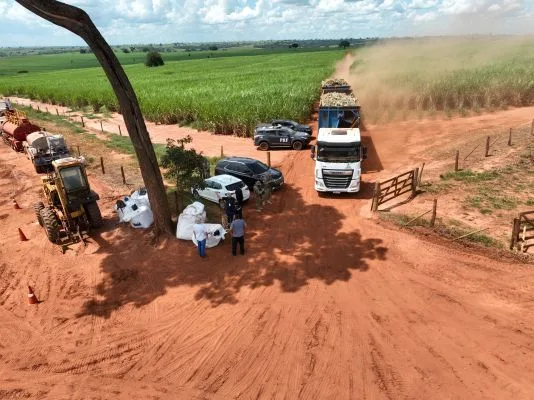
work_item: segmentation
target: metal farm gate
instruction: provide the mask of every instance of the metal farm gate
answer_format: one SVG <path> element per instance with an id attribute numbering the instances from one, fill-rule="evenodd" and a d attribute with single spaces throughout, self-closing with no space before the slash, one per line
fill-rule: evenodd
<path id="1" fill-rule="evenodd" d="M 415 196 L 419 180 L 419 168 L 414 169 L 382 182 L 378 181 L 375 185 L 375 190 L 371 210 L 373 211 L 377 211 L 380 205 L 403 194 L 411 192 L 413 197 Z"/>

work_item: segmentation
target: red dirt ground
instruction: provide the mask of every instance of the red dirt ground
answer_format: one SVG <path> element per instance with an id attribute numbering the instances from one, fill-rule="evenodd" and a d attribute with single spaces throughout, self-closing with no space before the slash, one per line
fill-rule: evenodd
<path id="1" fill-rule="evenodd" d="M 307 151 L 290 153 L 281 166 L 288 184 L 273 196 L 273 203 L 262 216 L 247 206 L 244 212 L 248 225 L 247 256 L 231 257 L 229 243 L 209 250 L 207 261 L 198 258 L 193 244 L 170 239 L 156 248 L 150 245 L 144 232 L 117 225 L 110 200 L 100 201 L 106 222 L 103 229 L 93 233 L 88 247 L 75 246 L 64 255 L 48 241 L 36 222 L 30 205 L 39 198 L 39 179 L 24 156 L 0 145 L 0 221 L 0 398 L 79 399 L 231 399 L 408 399 L 451 398 L 530 399 L 534 397 L 534 290 L 534 277 L 531 266 L 487 258 L 458 246 L 450 247 L 400 232 L 366 217 L 375 174 L 365 173 L 362 193 L 353 197 L 318 197 L 313 188 L 312 162 Z M 424 157 L 424 141 L 412 130 L 401 139 L 396 128 L 369 127 L 376 151 L 369 161 L 369 169 L 394 168 L 404 160 Z M 443 129 L 432 141 L 453 140 L 455 131 L 446 121 L 429 121 L 421 133 L 433 134 Z M 34 286 L 41 304 L 27 305 L 26 284 Z M 110 189 L 93 178 L 92 184 L 104 198 Z M 511 110 L 494 119 L 498 124 L 518 111 Z M 10 197 L 15 196 L 24 209 L 12 210 Z M 17 230 L 20 226 L 30 240 L 19 243 Z M 477 122 L 463 118 L 462 126 L 478 127 Z"/>

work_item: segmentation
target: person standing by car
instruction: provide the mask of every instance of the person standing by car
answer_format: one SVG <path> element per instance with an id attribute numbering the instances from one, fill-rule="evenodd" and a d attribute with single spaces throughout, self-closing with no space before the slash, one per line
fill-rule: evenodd
<path id="1" fill-rule="evenodd" d="M 243 218 L 242 213 L 242 207 L 244 198 L 243 193 L 241 188 L 237 188 L 235 191 L 236 205 L 236 215 L 238 215 L 242 218 Z"/>
<path id="2" fill-rule="evenodd" d="M 256 209 L 258 212 L 262 211 L 263 207 L 263 197 L 264 187 L 263 183 L 259 180 L 254 184 L 253 188 L 255 201 L 256 205 Z"/>
<path id="3" fill-rule="evenodd" d="M 244 241 L 246 222 L 237 214 L 236 217 L 230 226 L 230 231 L 232 238 L 232 255 L 236 257 L 237 248 L 238 243 L 240 247 L 240 255 L 244 255 L 245 252 Z"/>
<path id="4" fill-rule="evenodd" d="M 228 192 L 225 198 L 225 211 L 229 225 L 233 221 L 236 213 L 236 201 L 233 196 L 229 193 Z"/>
<path id="5" fill-rule="evenodd" d="M 206 254 L 205 252 L 206 250 L 206 241 L 208 233 L 207 233 L 206 229 L 205 224 L 199 223 L 198 224 L 194 224 L 193 228 L 193 232 L 194 236 L 197 241 L 198 252 L 200 256 L 200 257 L 204 258 Z"/>
<path id="6" fill-rule="evenodd" d="M 264 205 L 265 203 L 272 204 L 271 200 L 270 200 L 272 193 L 272 185 L 273 181 L 272 176 L 269 174 L 265 176 L 263 183 L 264 188 L 263 195 L 263 201 Z"/>

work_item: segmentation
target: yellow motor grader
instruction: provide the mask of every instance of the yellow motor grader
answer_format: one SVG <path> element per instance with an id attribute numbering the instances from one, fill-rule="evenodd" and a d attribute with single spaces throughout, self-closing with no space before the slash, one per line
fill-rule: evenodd
<path id="1" fill-rule="evenodd" d="M 76 237 L 83 241 L 82 232 L 88 233 L 91 228 L 98 228 L 102 226 L 102 217 L 97 202 L 99 195 L 90 189 L 85 168 L 85 161 L 83 157 L 68 157 L 52 161 L 52 170 L 47 175 L 41 177 L 47 205 L 42 202 L 35 203 L 34 207 L 37 219 L 40 225 L 44 227 L 49 241 L 60 245 L 62 240 L 66 235 L 72 242 Z"/>

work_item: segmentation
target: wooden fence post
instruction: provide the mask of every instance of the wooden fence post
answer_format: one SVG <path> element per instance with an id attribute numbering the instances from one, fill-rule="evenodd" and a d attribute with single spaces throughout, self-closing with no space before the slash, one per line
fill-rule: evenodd
<path id="1" fill-rule="evenodd" d="M 380 192 L 380 183 L 378 180 L 375 184 L 374 194 L 373 197 L 371 209 L 372 212 L 376 212 L 378 208 L 378 200 Z"/>
<path id="2" fill-rule="evenodd" d="M 507 142 L 508 146 L 512 146 L 512 128 L 510 128 L 509 133 L 508 144 Z"/>
<path id="3" fill-rule="evenodd" d="M 270 151 L 267 151 L 267 163 L 270 168 L 271 166 L 271 156 Z"/>
<path id="4" fill-rule="evenodd" d="M 78 145 L 77 148 L 77 152 L 79 157 L 81 155 L 80 151 L 80 147 Z"/>
<path id="5" fill-rule="evenodd" d="M 487 136 L 486 142 L 485 157 L 488 157 L 489 156 L 490 144 L 490 136 Z"/>
<path id="6" fill-rule="evenodd" d="M 119 133 L 120 136 L 122 136 L 121 127 L 122 126 L 118 125 Z"/>
<path id="7" fill-rule="evenodd" d="M 224 156 L 223 147 L 221 144 L 220 157 L 223 158 Z"/>
<path id="8" fill-rule="evenodd" d="M 123 180 L 123 184 L 126 184 L 125 174 L 123 166 L 120 167 L 121 171 L 122 179 Z"/>
<path id="9" fill-rule="evenodd" d="M 433 205 L 432 214 L 430 222 L 430 227 L 434 227 L 435 225 L 436 216 L 437 212 L 437 199 L 434 199 L 433 201 Z"/>
<path id="10" fill-rule="evenodd" d="M 102 134 L 104 132 L 102 123 L 102 119 L 100 122 L 100 123 Z"/>
<path id="11" fill-rule="evenodd" d="M 104 160 L 103 157 L 100 157 L 100 161 L 102 173 L 105 174 Z"/>
<path id="12" fill-rule="evenodd" d="M 49 113 L 48 107 L 45 107 L 47 113 Z"/>
<path id="13" fill-rule="evenodd" d="M 41 106 L 37 105 L 37 109 L 40 113 L 40 107 Z"/>
<path id="14" fill-rule="evenodd" d="M 459 150 L 456 151 L 455 160 L 455 164 L 454 171 L 457 172 L 459 168 Z"/>
<path id="15" fill-rule="evenodd" d="M 425 163 L 423 162 L 420 172 L 418 179 L 418 186 L 420 186 L 422 178 L 423 172 L 425 165 Z"/>
<path id="16" fill-rule="evenodd" d="M 419 170 L 418 166 L 417 168 L 415 168 L 412 180 L 412 196 L 415 196 L 417 192 L 418 182 Z"/>
<path id="17" fill-rule="evenodd" d="M 510 245 L 510 250 L 513 250 L 520 228 L 520 222 L 519 218 L 514 218 L 512 230 L 512 235 Z"/>
<path id="18" fill-rule="evenodd" d="M 533 118 L 531 125 L 531 132 L 530 132 L 532 136 L 534 133 L 534 120 Z"/>
<path id="19" fill-rule="evenodd" d="M 83 116 L 81 116 L 81 119 L 82 127 L 85 127 L 85 125 Z"/>
<path id="20" fill-rule="evenodd" d="M 56 107 L 56 112 L 57 116 L 59 116 L 59 112 L 57 108 Z"/>

